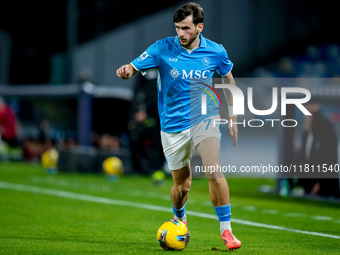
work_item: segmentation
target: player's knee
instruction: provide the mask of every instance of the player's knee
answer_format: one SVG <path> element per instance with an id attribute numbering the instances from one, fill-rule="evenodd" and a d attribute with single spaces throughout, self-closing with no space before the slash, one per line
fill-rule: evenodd
<path id="1" fill-rule="evenodd" d="M 191 179 L 189 179 L 185 181 L 181 186 L 181 191 L 182 193 L 187 194 L 189 191 L 191 187 Z"/>
<path id="2" fill-rule="evenodd" d="M 225 177 L 222 172 L 210 171 L 211 172 L 206 172 L 206 175 L 209 180 L 209 182 L 217 184 L 227 181 L 225 179 Z"/>
<path id="3" fill-rule="evenodd" d="M 184 195 L 188 194 L 189 191 L 191 187 L 191 179 L 186 179 L 183 183 L 179 184 L 176 185 L 177 190 L 183 195 L 181 196 L 186 196 Z"/>
<path id="4" fill-rule="evenodd" d="M 182 187 L 182 191 L 186 193 L 188 193 L 191 187 L 191 178 L 189 179 L 187 179 L 183 185 Z"/>
<path id="5" fill-rule="evenodd" d="M 217 168 L 219 164 L 219 158 L 215 156 L 212 156 L 202 160 L 203 162 L 203 166 L 204 164 L 205 168 L 210 169 Z"/>

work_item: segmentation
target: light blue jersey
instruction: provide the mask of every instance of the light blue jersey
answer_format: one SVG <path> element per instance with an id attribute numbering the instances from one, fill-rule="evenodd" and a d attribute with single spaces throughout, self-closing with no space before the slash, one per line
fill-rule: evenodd
<path id="1" fill-rule="evenodd" d="M 151 69 L 158 69 L 158 108 L 161 125 L 161 131 L 169 133 L 180 132 L 199 122 L 205 118 L 218 114 L 219 101 L 214 93 L 210 93 L 213 97 L 207 95 L 207 113 L 202 116 L 201 107 L 201 94 L 210 90 L 206 85 L 211 86 L 211 79 L 216 69 L 219 75 L 224 76 L 228 74 L 231 70 L 233 65 L 229 59 L 226 51 L 223 46 L 205 38 L 200 34 L 200 46 L 191 52 L 181 46 L 177 36 L 163 39 L 154 43 L 143 53 L 131 63 L 137 70 L 143 73 Z M 201 87 L 201 89 L 195 89 L 195 87 Z"/>

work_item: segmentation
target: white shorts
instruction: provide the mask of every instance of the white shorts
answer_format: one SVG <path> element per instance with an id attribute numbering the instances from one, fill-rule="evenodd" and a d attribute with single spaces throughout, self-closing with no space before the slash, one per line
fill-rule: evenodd
<path id="1" fill-rule="evenodd" d="M 177 170 L 183 167 L 189 163 L 193 150 L 198 144 L 206 138 L 211 137 L 215 137 L 221 140 L 221 135 L 218 124 L 214 125 L 214 119 L 220 119 L 219 115 L 209 117 L 192 127 L 183 131 L 174 133 L 168 133 L 161 131 L 161 140 L 164 154 L 166 158 L 170 170 Z"/>

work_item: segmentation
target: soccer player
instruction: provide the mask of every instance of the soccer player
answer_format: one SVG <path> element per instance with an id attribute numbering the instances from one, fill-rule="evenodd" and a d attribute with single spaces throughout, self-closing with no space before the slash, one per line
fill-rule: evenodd
<path id="1" fill-rule="evenodd" d="M 158 104 L 161 126 L 161 139 L 164 153 L 173 178 L 174 184 L 170 192 L 171 201 L 175 219 L 183 221 L 186 225 L 187 220 L 185 209 L 192 178 L 190 167 L 190 159 L 193 147 L 197 150 L 202 160 L 205 169 L 219 165 L 220 144 L 221 134 L 218 126 L 208 124 L 214 119 L 219 119 L 217 104 L 207 103 L 206 115 L 201 112 L 191 109 L 191 87 L 196 85 L 193 80 L 212 78 L 214 71 L 221 75 L 225 83 L 236 85 L 231 72 L 233 64 L 229 59 L 226 50 L 220 45 L 203 37 L 201 33 L 203 29 L 204 11 L 197 3 L 188 3 L 179 7 L 173 15 L 177 36 L 163 39 L 155 42 L 143 53 L 129 64 L 121 66 L 116 72 L 118 78 L 129 79 L 138 72 L 144 74 L 151 69 L 158 69 Z M 241 242 L 235 238 L 231 231 L 230 220 L 231 211 L 229 200 L 229 188 L 223 173 L 208 171 L 209 189 L 210 198 L 220 222 L 221 237 L 228 249 L 236 249 L 241 247 Z M 238 137 L 237 125 L 230 125 L 231 121 L 236 123 L 236 116 L 232 116 L 232 96 L 230 96 L 229 107 L 229 132 L 234 141 L 232 145 L 236 145 Z"/>

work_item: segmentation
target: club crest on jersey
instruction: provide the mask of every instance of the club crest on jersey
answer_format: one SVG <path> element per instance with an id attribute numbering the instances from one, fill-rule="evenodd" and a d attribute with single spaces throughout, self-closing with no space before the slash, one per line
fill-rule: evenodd
<path id="1" fill-rule="evenodd" d="M 179 77 L 180 74 L 178 70 L 174 67 L 174 68 L 169 71 L 171 72 L 169 72 L 171 76 L 175 79 Z"/>
<path id="2" fill-rule="evenodd" d="M 208 57 L 204 57 L 202 60 L 202 64 L 206 65 L 206 66 L 210 64 L 210 58 Z"/>

